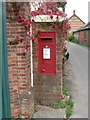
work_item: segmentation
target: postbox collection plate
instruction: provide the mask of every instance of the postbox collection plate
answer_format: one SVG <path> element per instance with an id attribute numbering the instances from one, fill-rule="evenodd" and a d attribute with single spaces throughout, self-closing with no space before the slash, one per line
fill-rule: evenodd
<path id="1" fill-rule="evenodd" d="M 50 59 L 50 48 L 43 48 L 43 59 Z"/>

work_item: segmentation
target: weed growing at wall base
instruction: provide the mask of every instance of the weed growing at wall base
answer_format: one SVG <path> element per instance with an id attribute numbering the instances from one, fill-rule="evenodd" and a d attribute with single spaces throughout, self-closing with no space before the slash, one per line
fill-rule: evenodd
<path id="1" fill-rule="evenodd" d="M 66 117 L 67 118 L 69 118 L 72 114 L 72 109 L 74 105 L 74 102 L 71 100 L 70 99 L 64 100 L 65 98 L 64 97 L 68 97 L 69 95 L 70 97 L 70 94 L 68 90 L 64 87 L 64 76 L 63 79 L 63 86 L 62 90 L 63 96 L 65 96 L 63 97 L 62 101 L 63 102 L 53 103 L 52 106 L 53 108 L 58 109 L 60 108 L 65 109 Z"/>
<path id="2" fill-rule="evenodd" d="M 68 100 L 66 101 L 65 101 L 57 103 L 53 103 L 52 106 L 52 107 L 56 109 L 63 108 L 61 109 L 65 108 L 66 110 L 65 109 L 66 116 L 67 118 L 71 116 L 72 114 L 72 110 L 74 103 L 72 100 Z"/>

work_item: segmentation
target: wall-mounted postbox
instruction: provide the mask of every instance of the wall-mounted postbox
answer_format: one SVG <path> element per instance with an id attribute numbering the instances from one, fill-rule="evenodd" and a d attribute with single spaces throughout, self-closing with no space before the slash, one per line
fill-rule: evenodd
<path id="1" fill-rule="evenodd" d="M 56 36 L 55 32 L 41 32 L 39 33 L 38 42 L 38 74 L 45 75 L 55 75 L 56 73 Z"/>

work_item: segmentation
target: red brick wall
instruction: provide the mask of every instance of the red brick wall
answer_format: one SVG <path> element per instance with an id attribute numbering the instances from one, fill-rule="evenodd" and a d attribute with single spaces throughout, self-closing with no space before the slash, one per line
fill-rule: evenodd
<path id="1" fill-rule="evenodd" d="M 79 41 L 82 42 L 84 41 L 84 32 L 82 31 L 80 32 L 79 33 Z"/>
<path id="2" fill-rule="evenodd" d="M 78 40 L 83 43 L 88 44 L 90 45 L 90 29 L 89 31 L 87 30 L 83 31 L 76 32 L 75 31 L 74 36 L 77 35 L 78 35 Z M 87 32 L 87 40 L 85 40 L 84 36 L 84 32 Z"/>
<path id="3" fill-rule="evenodd" d="M 33 54 L 34 52 L 33 56 L 34 70 L 34 84 L 35 102 L 37 102 L 44 105 L 51 105 L 51 103 L 58 102 L 61 100 L 61 96 L 62 96 L 61 92 L 62 76 L 62 41 L 60 39 L 60 35 L 58 31 L 56 31 L 53 29 L 54 30 L 49 30 L 48 32 L 51 31 L 49 32 L 53 31 L 51 32 L 56 32 L 56 75 L 39 75 L 38 72 L 38 38 L 36 39 L 36 43 L 33 44 Z M 42 30 L 42 31 L 47 32 L 47 29 L 48 31 L 48 26 L 47 28 Z"/>
<path id="4" fill-rule="evenodd" d="M 18 44 L 14 45 L 10 45 L 10 41 L 16 40 L 15 39 L 17 34 L 18 35 L 23 35 L 25 34 L 25 30 L 22 24 L 14 22 L 10 23 L 7 23 L 7 37 L 8 53 L 8 64 L 9 80 L 10 91 L 11 105 L 11 109 L 12 117 L 17 118 L 17 117 L 20 118 L 26 117 L 29 118 L 32 116 L 34 104 L 32 91 L 31 88 L 30 77 L 31 73 L 30 68 L 30 46 L 29 44 L 27 53 L 24 54 L 23 50 L 24 50 L 26 46 L 26 42 L 25 40 L 22 42 Z M 30 45 L 30 41 L 28 38 L 28 42 Z"/>
<path id="5" fill-rule="evenodd" d="M 84 24 L 79 18 L 78 20 L 78 16 L 77 18 L 75 15 L 69 19 L 69 21 L 71 28 L 69 32 L 70 33 L 71 33 L 76 30 L 83 26 Z"/>
<path id="6" fill-rule="evenodd" d="M 13 4 L 9 4 L 7 3 L 7 34 L 7 38 L 8 56 L 8 73 L 9 81 L 10 93 L 11 111 L 12 117 L 17 118 L 31 118 L 33 114 L 34 110 L 34 106 L 33 91 L 31 85 L 31 65 L 30 54 L 31 56 L 30 47 L 30 39 L 26 40 L 26 39 L 20 42 L 19 40 L 18 44 L 12 44 L 15 39 L 16 39 L 16 35 L 19 35 L 23 37 L 24 38 L 26 31 L 24 27 L 21 23 L 16 22 L 15 19 L 15 14 L 17 14 L 13 12 L 8 10 L 9 9 L 11 9 L 11 6 Z M 20 6 L 19 11 L 20 9 L 23 16 L 24 14 L 24 17 L 30 19 L 28 18 L 30 7 L 29 3 L 21 3 L 23 2 L 19 3 Z M 18 10 L 19 9 L 14 6 L 12 6 L 12 7 L 14 10 Z M 28 48 L 28 51 L 26 53 L 24 52 L 25 48 Z M 11 17 L 9 20 L 9 14 Z M 26 45 L 28 42 L 28 46 Z M 10 19 L 13 18 L 14 18 L 14 20 L 12 19 Z M 14 5 L 16 5 L 15 3 Z"/>

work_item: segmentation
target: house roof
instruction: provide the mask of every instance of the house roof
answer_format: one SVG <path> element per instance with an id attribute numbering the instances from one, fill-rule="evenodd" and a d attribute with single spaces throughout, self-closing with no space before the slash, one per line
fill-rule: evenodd
<path id="1" fill-rule="evenodd" d="M 73 33 L 86 30 L 90 30 L 90 22 L 88 22 L 88 23 L 81 27 L 77 30 L 76 29 Z"/>
<path id="2" fill-rule="evenodd" d="M 69 19 L 69 20 L 73 18 L 74 16 L 78 18 L 81 22 L 83 22 L 84 25 L 86 23 L 78 17 L 75 12 L 75 11 L 74 9 L 73 14 Z"/>

